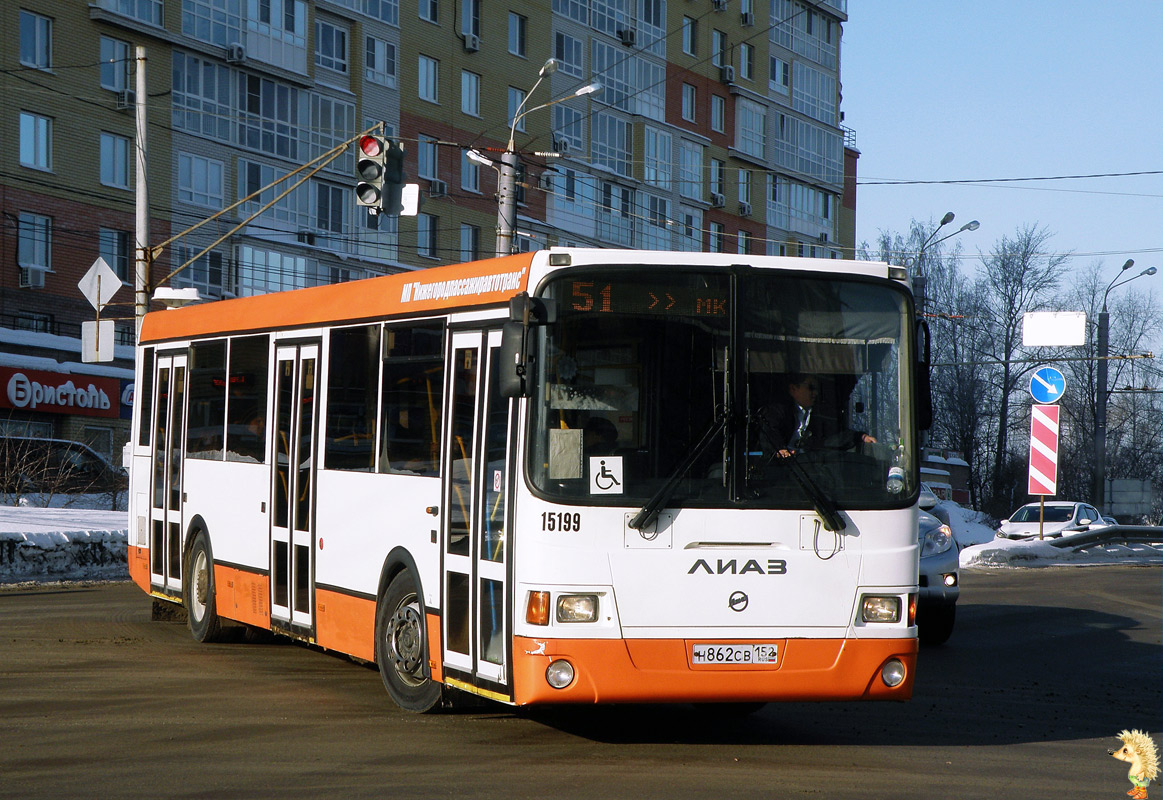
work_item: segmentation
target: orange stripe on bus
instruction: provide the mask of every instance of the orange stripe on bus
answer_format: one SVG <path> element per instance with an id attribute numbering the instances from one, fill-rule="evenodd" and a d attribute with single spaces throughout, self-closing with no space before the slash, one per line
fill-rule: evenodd
<path id="1" fill-rule="evenodd" d="M 516 704 L 558 703 L 813 701 L 859 699 L 887 699 L 906 700 L 911 696 L 917 647 L 916 639 L 790 639 L 783 643 L 778 667 L 701 667 L 688 664 L 689 641 L 678 639 L 652 640 L 585 639 L 569 640 L 514 637 L 514 680 Z M 545 672 L 552 660 L 565 658 L 575 667 L 575 681 L 563 690 L 552 689 L 545 680 Z M 900 660 L 906 668 L 906 680 L 893 690 L 883 685 L 878 674 L 891 657 Z"/>
<path id="2" fill-rule="evenodd" d="M 440 637 L 441 625 L 441 617 L 437 614 L 427 613 L 428 661 L 432 679 L 439 682 L 444 680 L 441 656 L 441 641 Z"/>
<path id="3" fill-rule="evenodd" d="M 372 600 L 353 596 L 319 588 L 316 592 L 316 643 L 325 648 L 338 651 L 369 661 L 374 661 L 376 602 Z"/>
<path id="4" fill-rule="evenodd" d="M 127 553 L 129 574 L 134 583 L 147 593 L 151 592 L 150 583 L 149 552 L 147 548 L 130 545 Z"/>
<path id="5" fill-rule="evenodd" d="M 312 326 L 347 320 L 376 319 L 441 310 L 501 304 L 527 288 L 533 254 L 527 253 L 494 259 L 427 269 L 349 282 L 192 305 L 184 308 L 153 312 L 145 316 L 139 339 L 142 343 L 248 331 L 263 331 Z"/>

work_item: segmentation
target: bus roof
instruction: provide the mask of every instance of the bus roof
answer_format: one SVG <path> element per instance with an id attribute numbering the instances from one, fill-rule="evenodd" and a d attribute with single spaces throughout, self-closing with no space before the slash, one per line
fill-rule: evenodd
<path id="1" fill-rule="evenodd" d="M 880 262 L 731 254 L 582 248 L 552 248 L 544 250 L 335 284 L 199 304 L 146 314 L 139 339 L 142 343 L 376 320 L 424 313 L 498 306 L 532 286 L 555 267 L 627 264 L 673 268 L 679 260 L 698 267 L 725 268 L 745 263 L 755 267 L 885 278 L 892 277 L 889 265 Z"/>
<path id="2" fill-rule="evenodd" d="M 306 327 L 345 321 L 367 320 L 450 309 L 502 304 L 526 289 L 533 252 L 510 256 L 341 283 L 212 302 L 150 313 L 145 316 L 139 339 L 144 343 L 214 335 Z"/>

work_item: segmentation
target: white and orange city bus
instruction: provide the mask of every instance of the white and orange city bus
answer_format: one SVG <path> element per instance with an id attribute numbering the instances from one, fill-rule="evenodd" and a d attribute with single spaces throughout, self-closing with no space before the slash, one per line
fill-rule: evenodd
<path id="1" fill-rule="evenodd" d="M 911 695 L 916 652 L 918 429 L 927 382 L 907 279 L 900 268 L 869 262 L 686 253 L 555 248 L 521 255 L 149 313 L 141 326 L 131 463 L 129 568 L 134 581 L 158 601 L 183 604 L 196 639 L 212 641 L 237 624 L 266 629 L 377 664 L 391 698 L 406 710 L 430 711 L 461 690 L 506 703 L 714 702 L 746 706 L 779 700 L 907 699 Z M 773 421 L 804 374 L 814 379 L 814 416 L 832 426 L 792 443 Z"/>

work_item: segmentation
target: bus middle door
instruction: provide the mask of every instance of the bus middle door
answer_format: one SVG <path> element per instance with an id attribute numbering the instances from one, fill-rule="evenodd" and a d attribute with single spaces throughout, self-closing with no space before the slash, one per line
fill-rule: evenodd
<path id="1" fill-rule="evenodd" d="M 272 507 L 270 545 L 272 626 L 312 629 L 314 600 L 314 511 L 318 381 L 317 376 L 319 345 L 315 343 L 278 344 L 276 348 L 275 399 L 271 500 Z"/>
<path id="2" fill-rule="evenodd" d="M 451 336 L 451 389 L 448 402 L 445 464 L 442 603 L 442 637 L 446 682 L 500 700 L 512 699 L 508 668 L 510 664 L 511 603 L 507 601 L 509 552 L 508 527 L 510 401 L 500 396 L 496 363 L 499 357 L 500 331 L 455 333 Z"/>

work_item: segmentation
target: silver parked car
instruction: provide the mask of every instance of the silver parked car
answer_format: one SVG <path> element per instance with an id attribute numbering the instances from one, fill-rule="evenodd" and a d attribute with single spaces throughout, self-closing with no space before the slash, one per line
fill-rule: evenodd
<path id="1" fill-rule="evenodd" d="M 1039 521 L 1041 516 L 1043 535 L 1048 539 L 1108 526 L 1108 524 L 1093 506 L 1085 503 L 1064 501 L 1047 501 L 1044 506 L 1044 515 L 1040 508 L 1040 503 L 1030 503 L 1019 508 L 1008 519 L 1002 520 L 997 533 L 997 538 L 1016 539 L 1036 538 L 1039 534 Z"/>

